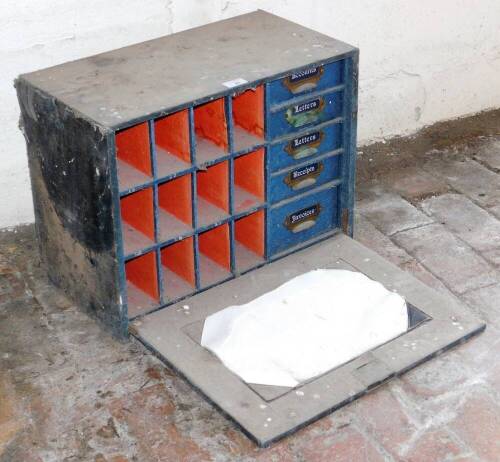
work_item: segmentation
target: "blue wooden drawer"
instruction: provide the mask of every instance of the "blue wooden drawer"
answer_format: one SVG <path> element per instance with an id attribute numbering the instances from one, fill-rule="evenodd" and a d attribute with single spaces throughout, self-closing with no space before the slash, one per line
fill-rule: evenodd
<path id="1" fill-rule="evenodd" d="M 268 256 L 270 257 L 287 249 L 337 227 L 338 216 L 337 186 L 323 189 L 317 192 L 302 196 L 296 200 L 277 207 L 271 207 L 268 211 Z"/>
<path id="2" fill-rule="evenodd" d="M 315 91 L 320 91 L 343 83 L 344 65 L 344 61 L 338 61 L 321 66 L 314 66 L 305 68 L 294 72 L 283 78 L 270 82 L 268 86 L 268 100 L 271 105 L 282 102 Z"/>
<path id="3" fill-rule="evenodd" d="M 332 151 L 342 147 L 342 135 L 343 123 L 335 123 L 319 128 L 315 128 L 289 139 L 272 144 L 268 148 L 268 166 L 270 171 L 280 170 L 288 167 L 292 167 L 297 164 L 305 161 L 310 157 Z"/>
<path id="4" fill-rule="evenodd" d="M 275 203 L 294 196 L 303 193 L 336 179 L 340 176 L 340 155 L 335 155 L 309 161 L 287 171 L 274 174 L 270 178 L 268 197 L 269 203 Z"/>
<path id="5" fill-rule="evenodd" d="M 318 124 L 338 117 L 342 115 L 343 93 L 341 90 L 334 90 L 326 93 L 312 95 L 308 98 L 293 101 L 287 104 L 272 108 L 269 117 L 267 131 L 267 135 L 268 139 L 273 139 L 277 137 L 296 132 L 314 124 Z"/>

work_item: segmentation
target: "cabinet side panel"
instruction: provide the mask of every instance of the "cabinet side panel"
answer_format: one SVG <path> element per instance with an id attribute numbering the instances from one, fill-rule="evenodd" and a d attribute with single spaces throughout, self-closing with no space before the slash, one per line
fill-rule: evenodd
<path id="1" fill-rule="evenodd" d="M 358 79 L 359 51 L 355 50 L 346 60 L 345 73 L 345 93 L 346 95 L 344 109 L 344 133 L 343 138 L 344 148 L 343 163 L 342 170 L 343 184 L 341 188 L 340 201 L 340 223 L 342 231 L 349 236 L 353 237 L 355 190 L 356 164 L 357 152 L 357 127 L 358 105 Z"/>
<path id="2" fill-rule="evenodd" d="M 42 261 L 45 265 L 50 279 L 54 284 L 64 290 L 75 303 L 106 324 L 117 336 L 124 337 L 127 331 L 127 316 L 121 303 L 119 277 L 119 262 L 117 257 L 110 170 L 106 131 L 80 116 L 59 101 L 42 92 L 20 79 L 16 83 L 21 112 L 21 126 L 26 139 L 39 247 Z"/>

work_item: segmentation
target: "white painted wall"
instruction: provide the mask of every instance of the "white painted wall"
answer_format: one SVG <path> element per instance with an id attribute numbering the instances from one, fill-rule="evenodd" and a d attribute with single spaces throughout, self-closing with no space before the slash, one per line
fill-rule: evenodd
<path id="1" fill-rule="evenodd" d="M 160 36 L 260 8 L 274 13 L 355 45 L 361 48 L 359 139 L 361 143 L 395 135 L 408 134 L 430 123 L 500 106 L 500 1 L 493 0 L 235 0 L 131 0 L 116 2 L 101 0 L 0 0 L 0 7 L 0 192 L 0 228 L 32 221 L 33 215 L 24 140 L 18 128 L 19 113 L 12 81 L 19 74 Z"/>

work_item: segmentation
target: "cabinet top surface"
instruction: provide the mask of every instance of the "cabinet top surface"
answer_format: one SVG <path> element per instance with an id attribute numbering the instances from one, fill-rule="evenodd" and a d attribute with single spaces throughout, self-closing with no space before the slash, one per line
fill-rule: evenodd
<path id="1" fill-rule="evenodd" d="M 293 69 L 333 58 L 354 51 L 353 47 L 337 40 L 263 11 L 257 11 L 167 36 L 49 68 L 23 75 L 21 78 L 57 98 L 72 108 L 103 126 L 112 128 L 119 127 L 146 116 L 179 108 L 197 100 L 226 93 L 229 88 L 223 84 L 238 79 L 252 82 L 286 73 Z"/>

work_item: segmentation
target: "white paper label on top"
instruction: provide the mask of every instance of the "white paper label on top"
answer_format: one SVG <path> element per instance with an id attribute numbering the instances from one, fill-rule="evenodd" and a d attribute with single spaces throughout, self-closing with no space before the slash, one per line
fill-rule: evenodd
<path id="1" fill-rule="evenodd" d="M 232 88 L 248 83 L 248 81 L 242 78 L 238 78 L 229 81 L 223 82 L 223 85 L 227 87 L 228 88 Z"/>

